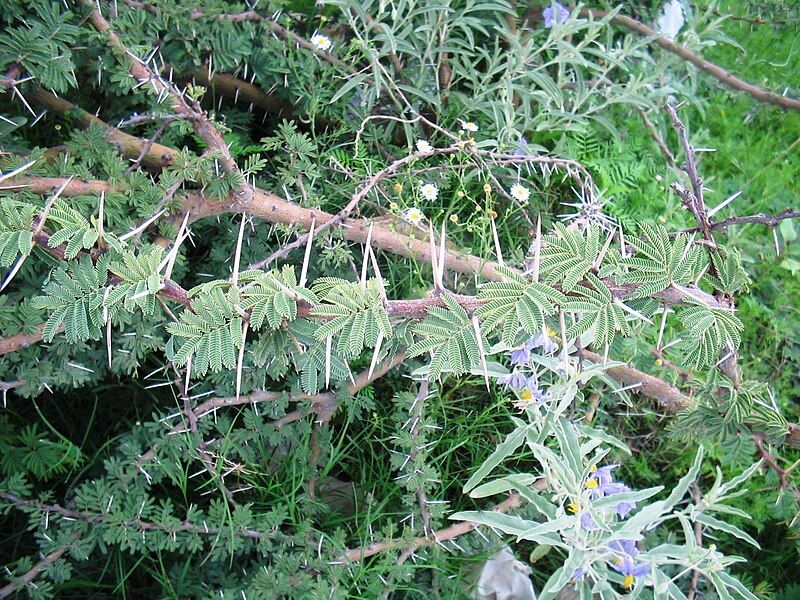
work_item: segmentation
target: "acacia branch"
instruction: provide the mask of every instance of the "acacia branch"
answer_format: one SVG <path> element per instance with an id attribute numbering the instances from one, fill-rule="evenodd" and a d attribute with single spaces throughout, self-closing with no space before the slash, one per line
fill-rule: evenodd
<path id="1" fill-rule="evenodd" d="M 311 412 L 315 413 L 323 419 L 329 420 L 338 406 L 337 394 L 333 392 L 327 392 L 313 395 L 304 393 L 292 395 L 290 400 L 295 402 L 306 401 L 310 402 L 310 407 L 306 410 L 299 409 L 287 414 L 283 417 L 272 422 L 273 426 L 280 427 L 299 420 Z M 284 397 L 287 393 L 263 390 L 246 395 L 212 398 L 200 404 L 194 408 L 194 413 L 198 419 L 223 407 L 247 405 L 265 402 L 274 402 Z M 391 359 L 378 364 L 371 374 L 367 371 L 359 373 L 347 388 L 347 394 L 352 395 L 378 379 L 400 364 L 407 358 L 403 351 L 397 351 Z M 143 464 L 156 458 L 156 446 L 137 458 L 136 467 L 141 470 Z M 186 423 L 182 421 L 171 428 L 164 436 L 174 435 L 186 430 Z"/>
<path id="2" fill-rule="evenodd" d="M 692 406 L 696 402 L 675 386 L 649 374 L 643 372 L 630 365 L 615 365 L 605 367 L 605 372 L 614 379 L 627 386 L 631 386 L 633 391 L 656 400 L 662 408 L 673 414 Z M 800 448 L 800 425 L 788 423 L 788 432 L 782 443 L 792 447 Z M 603 364 L 607 362 L 603 356 L 586 349 L 580 349 L 577 354 L 581 357 L 597 364 Z M 763 438 L 764 434 L 758 431 L 752 431 L 753 435 Z"/>
<path id="3" fill-rule="evenodd" d="M 688 62 L 703 72 L 712 76 L 725 85 L 748 94 L 760 102 L 778 106 L 783 109 L 800 112 L 800 100 L 798 99 L 779 95 L 760 87 L 742 80 L 730 72 L 707 60 L 685 47 L 670 41 L 658 32 L 644 24 L 628 16 L 620 14 L 615 14 L 609 18 L 611 22 L 622 26 L 636 33 L 651 38 L 648 42 L 654 44 Z M 596 19 L 606 18 L 612 11 L 583 8 L 580 13 L 583 17 L 588 15 Z"/>
<path id="4" fill-rule="evenodd" d="M 787 209 L 779 213 L 772 215 L 761 213 L 746 216 L 736 217 L 730 217 L 721 221 L 710 223 L 710 229 L 724 229 L 732 225 L 751 223 L 761 224 L 771 228 L 778 226 L 784 220 L 800 218 L 800 210 Z"/>
<path id="5" fill-rule="evenodd" d="M 2 588 L 0 588 L 0 598 L 4 598 L 9 596 L 15 592 L 31 584 L 40 573 L 58 560 L 69 550 L 70 544 L 66 544 L 44 556 L 29 570 L 21 576 L 12 578 L 12 581 Z M 9 494 L 0 494 L 0 498 L 5 499 L 10 502 L 9 497 L 13 498 L 18 501 L 17 506 L 25 501 Z M 72 541 L 73 542 L 78 540 L 80 536 L 74 535 Z"/>
<path id="6" fill-rule="evenodd" d="M 74 104 L 39 87 L 35 86 L 25 91 L 25 97 L 44 109 L 64 116 L 71 119 L 78 127 L 86 129 L 93 125 L 99 126 L 104 130 L 106 139 L 122 155 L 134 159 L 142 154 L 141 162 L 146 168 L 161 169 L 173 163 L 179 153 L 175 149 L 156 143 L 149 144 L 148 141 L 131 135 L 109 125 L 99 118 Z M 10 87 L 7 80 L 1 84 L 8 89 Z"/>
<path id="7" fill-rule="evenodd" d="M 174 112 L 190 121 L 196 134 L 206 143 L 209 149 L 219 154 L 219 161 L 224 171 L 237 177 L 240 181 L 235 188 L 234 193 L 242 202 L 252 198 L 253 191 L 238 167 L 226 143 L 197 101 L 179 92 L 172 83 L 164 80 L 145 63 L 134 56 L 123 43 L 117 34 L 90 0 L 80 0 L 82 5 L 90 11 L 89 18 L 96 29 L 107 36 L 109 48 L 122 64 L 126 64 L 132 77 L 141 83 L 150 83 L 156 92 L 169 96 Z"/>
<path id="8" fill-rule="evenodd" d="M 359 548 L 349 550 L 340 558 L 338 562 L 358 561 L 391 549 L 401 548 L 413 552 L 421 548 L 446 541 L 470 533 L 480 525 L 470 522 L 462 522 L 437 532 L 431 532 L 429 537 L 421 536 L 410 541 L 399 539 L 375 543 Z M 505 513 L 520 505 L 522 500 L 521 496 L 515 492 L 504 501 L 490 510 L 493 512 Z"/>

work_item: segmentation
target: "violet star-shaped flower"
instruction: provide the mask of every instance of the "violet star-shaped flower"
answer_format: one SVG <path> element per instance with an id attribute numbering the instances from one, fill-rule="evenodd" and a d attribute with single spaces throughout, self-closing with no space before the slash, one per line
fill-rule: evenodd
<path id="1" fill-rule="evenodd" d="M 498 377 L 498 383 L 504 384 L 511 388 L 518 389 L 522 389 L 526 384 L 528 380 L 522 372 L 516 370 L 510 374 Z"/>
<path id="2" fill-rule="evenodd" d="M 561 3 L 555 3 L 544 9 L 542 13 L 545 28 L 552 28 L 554 24 L 564 24 L 569 19 L 570 13 Z"/>

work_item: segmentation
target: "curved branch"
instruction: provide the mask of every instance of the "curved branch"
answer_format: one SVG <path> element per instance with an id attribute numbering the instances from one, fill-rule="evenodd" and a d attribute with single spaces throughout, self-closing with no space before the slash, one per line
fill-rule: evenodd
<path id="1" fill-rule="evenodd" d="M 800 99 L 793 98 L 779 95 L 760 87 L 742 80 L 730 72 L 707 60 L 685 47 L 668 40 L 655 30 L 640 22 L 628 16 L 620 14 L 616 14 L 610 17 L 610 21 L 641 35 L 652 38 L 650 42 L 690 63 L 705 73 L 710 75 L 729 87 L 748 94 L 760 102 L 778 106 L 783 109 L 800 112 Z M 609 15 L 611 11 L 582 8 L 581 15 L 601 19 Z"/>
<path id="2" fill-rule="evenodd" d="M 92 124 L 102 127 L 105 131 L 106 139 L 115 147 L 121 155 L 131 158 L 135 158 L 142 154 L 142 164 L 148 168 L 161 169 L 173 163 L 178 154 L 176 150 L 158 143 L 152 143 L 147 149 L 148 141 L 131 135 L 109 125 L 97 117 L 74 104 L 47 91 L 42 88 L 35 86 L 25 92 L 25 97 L 46 110 L 71 118 L 80 127 L 86 129 Z"/>

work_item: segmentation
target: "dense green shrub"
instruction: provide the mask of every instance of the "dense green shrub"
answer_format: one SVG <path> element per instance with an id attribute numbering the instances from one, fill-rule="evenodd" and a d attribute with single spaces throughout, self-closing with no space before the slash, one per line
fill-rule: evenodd
<path id="1" fill-rule="evenodd" d="M 675 44 L 666 40 L 666 13 L 676 16 L 681 3 L 629 6 L 636 21 L 612 9 L 455 0 L 379 2 L 344 0 L 243 5 L 229 1 L 6 2 L 2 6 L 0 158 L 0 390 L 0 500 L 6 580 L 0 596 L 297 598 L 460 597 L 469 595 L 483 560 L 507 542 L 530 564 L 541 596 L 753 598 L 792 593 L 791 576 L 774 573 L 795 561 L 796 489 L 792 464 L 800 439 L 797 417 L 797 245 L 794 177 L 771 175 L 751 213 L 732 197 L 763 177 L 736 143 L 749 121 L 770 125 L 781 107 L 793 112 L 770 135 L 789 137 L 798 127 L 796 94 L 732 82 L 699 62 L 713 44 L 732 40 L 724 5 L 688 9 Z M 786 10 L 762 3 L 738 14 L 742 27 L 771 27 L 773 39 L 791 39 Z M 707 158 L 699 146 L 717 141 L 726 152 Z M 715 90 L 706 73 L 733 87 Z"/>

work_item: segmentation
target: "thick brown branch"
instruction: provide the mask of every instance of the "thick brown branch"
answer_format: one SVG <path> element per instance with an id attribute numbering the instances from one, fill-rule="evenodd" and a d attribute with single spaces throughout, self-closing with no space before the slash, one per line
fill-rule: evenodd
<path id="1" fill-rule="evenodd" d="M 658 378 L 643 372 L 629 365 L 614 365 L 606 368 L 605 372 L 613 378 L 627 386 L 631 386 L 631 391 L 647 396 L 657 401 L 663 408 L 671 413 L 676 413 L 683 409 L 691 406 L 694 401 L 674 386 Z M 788 432 L 783 443 L 789 446 L 800 448 L 800 426 L 791 422 L 788 426 Z M 601 355 L 582 348 L 578 353 L 580 357 L 598 364 L 606 362 Z M 752 431 L 753 435 L 763 438 L 764 434 L 758 431 Z"/>
<path id="2" fill-rule="evenodd" d="M 132 77 L 141 83 L 149 83 L 158 92 L 169 96 L 175 113 L 184 117 L 190 121 L 196 134 L 206 143 L 209 149 L 218 153 L 221 166 L 225 172 L 236 176 L 241 180 L 235 190 L 236 196 L 242 201 L 251 200 L 253 193 L 252 188 L 245 180 L 220 132 L 216 129 L 200 106 L 198 102 L 178 92 L 171 82 L 166 82 L 146 64 L 133 56 L 93 3 L 88 0 L 80 1 L 90 12 L 89 19 L 97 30 L 108 37 L 108 44 L 112 52 L 122 64 L 126 65 Z"/>
<path id="3" fill-rule="evenodd" d="M 103 128 L 106 134 L 106 138 L 118 151 L 122 155 L 133 159 L 142 154 L 142 164 L 147 168 L 160 169 L 171 164 L 177 156 L 177 151 L 157 143 L 149 144 L 149 149 L 143 154 L 148 142 L 112 127 L 97 117 L 72 103 L 36 86 L 25 91 L 25 98 L 45 109 L 72 119 L 75 124 L 82 128 L 87 128 L 93 124 Z"/>
<path id="4" fill-rule="evenodd" d="M 476 529 L 479 525 L 469 522 L 462 522 L 437 532 L 432 532 L 430 537 L 418 537 L 409 542 L 402 540 L 392 540 L 370 544 L 364 547 L 347 551 L 340 560 L 344 562 L 361 560 L 385 551 L 397 548 L 407 549 L 412 551 L 464 535 Z M 504 513 L 520 505 L 522 501 L 520 494 L 512 494 L 506 500 L 494 507 L 491 511 Z"/>
<path id="5" fill-rule="evenodd" d="M 36 325 L 36 330 L 32 333 L 21 333 L 6 337 L 0 337 L 0 356 L 17 351 L 38 343 L 42 340 L 45 324 Z"/>
<path id="6" fill-rule="evenodd" d="M 61 558 L 69 549 L 69 544 L 59 547 L 47 555 L 42 557 L 33 567 L 21 576 L 13 578 L 11 582 L 2 588 L 0 588 L 0 598 L 4 598 L 32 583 L 40 573 Z M 24 502 L 23 500 L 10 495 L 4 494 L 0 496 L 9 501 L 11 501 L 5 496 L 9 496 L 18 501 L 17 504 Z M 79 537 L 75 535 L 72 542 L 77 541 Z"/>
<path id="7" fill-rule="evenodd" d="M 702 71 L 712 76 L 725 85 L 748 94 L 757 100 L 761 102 L 778 106 L 786 110 L 800 111 L 800 100 L 793 98 L 779 95 L 742 80 L 726 70 L 694 53 L 690 50 L 665 38 L 658 32 L 631 17 L 620 14 L 611 17 L 611 22 L 622 26 L 638 34 L 652 38 L 650 42 L 690 63 Z M 596 19 L 601 19 L 607 16 L 610 11 L 583 8 L 580 13 L 585 16 L 590 15 Z"/>

